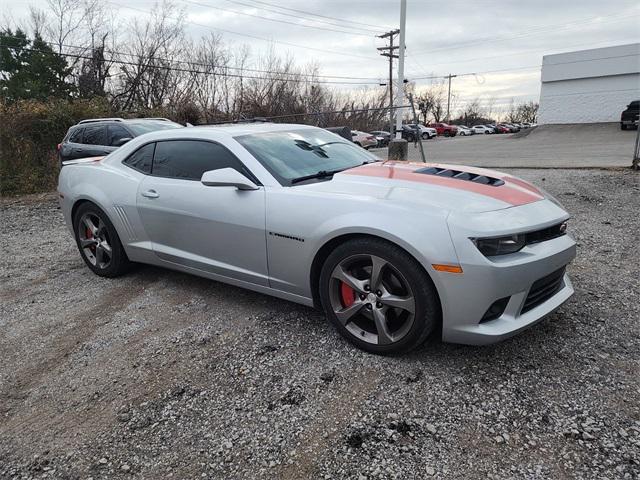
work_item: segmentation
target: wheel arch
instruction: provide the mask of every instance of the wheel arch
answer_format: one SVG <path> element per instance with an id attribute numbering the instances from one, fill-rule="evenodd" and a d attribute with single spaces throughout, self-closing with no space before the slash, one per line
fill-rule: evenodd
<path id="1" fill-rule="evenodd" d="M 425 267 L 412 252 L 400 243 L 373 233 L 344 233 L 327 240 L 317 251 L 313 259 L 310 270 L 310 284 L 314 308 L 321 308 L 319 289 L 320 274 L 325 261 L 333 250 L 340 245 L 347 242 L 355 239 L 364 238 L 374 239 L 389 243 L 401 249 L 411 257 L 418 264 L 420 268 L 432 284 L 435 291 L 440 312 L 442 312 L 441 297 L 438 287 L 432 276 Z M 442 320 L 442 313 L 438 322 L 441 324 Z"/>

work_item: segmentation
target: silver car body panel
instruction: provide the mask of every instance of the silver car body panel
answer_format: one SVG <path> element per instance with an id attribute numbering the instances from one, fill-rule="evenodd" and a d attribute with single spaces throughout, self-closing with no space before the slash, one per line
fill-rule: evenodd
<path id="1" fill-rule="evenodd" d="M 466 180 L 442 179 L 418 172 L 425 164 L 384 162 L 350 169 L 330 179 L 283 187 L 234 137 L 245 134 L 316 127 L 275 124 L 253 124 L 224 127 L 200 127 L 154 132 L 137 137 L 105 158 L 64 165 L 59 178 L 60 206 L 72 234 L 72 208 L 81 200 L 92 201 L 105 211 L 118 232 L 128 257 L 133 261 L 168 267 L 308 305 L 315 304 L 310 271 L 317 253 L 331 241 L 347 235 L 362 234 L 380 237 L 401 246 L 422 265 L 436 286 L 443 312 L 442 338 L 446 341 L 474 344 L 491 343 L 514 334 L 543 318 L 569 298 L 574 291 L 566 274 L 559 293 L 523 315 L 519 312 L 533 282 L 568 264 L 575 255 L 575 242 L 567 235 L 526 247 L 517 253 L 496 257 L 484 257 L 469 238 L 497 236 L 538 230 L 565 221 L 570 216 L 554 200 L 520 179 L 488 170 L 457 166 L 451 168 L 502 179 L 507 183 L 499 187 L 478 186 Z M 241 190 L 231 187 L 208 187 L 197 181 L 146 176 L 121 162 L 144 143 L 172 139 L 200 139 L 218 142 L 228 148 L 260 182 L 258 190 Z M 504 296 L 512 296 L 503 314 L 493 321 L 478 323 L 489 306 Z M 462 275 L 434 270 L 433 264 L 461 265 Z M 447 165 L 427 164 L 441 169 Z M 145 195 L 155 191 L 156 199 Z"/>

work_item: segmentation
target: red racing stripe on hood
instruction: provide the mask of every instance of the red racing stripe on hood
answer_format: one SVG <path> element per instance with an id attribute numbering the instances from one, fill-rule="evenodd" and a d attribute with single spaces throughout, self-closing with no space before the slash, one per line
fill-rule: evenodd
<path id="1" fill-rule="evenodd" d="M 467 191 L 491 197 L 509 204 L 513 206 L 517 206 L 535 202 L 543 199 L 544 195 L 533 186 L 523 181 L 495 171 L 457 165 L 427 164 L 423 163 L 386 161 L 368 164 L 342 172 L 342 174 L 365 176 L 423 183 Z M 486 185 L 470 181 L 421 173 L 416 173 L 416 170 L 431 166 L 454 169 L 471 173 L 476 173 L 502 179 L 505 183 L 499 186 Z"/>

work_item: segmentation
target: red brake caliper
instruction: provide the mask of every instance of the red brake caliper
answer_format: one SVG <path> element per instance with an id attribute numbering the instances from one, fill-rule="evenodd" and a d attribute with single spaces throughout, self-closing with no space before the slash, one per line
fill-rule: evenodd
<path id="1" fill-rule="evenodd" d="M 340 290 L 342 303 L 344 307 L 349 307 L 354 304 L 355 300 L 355 294 L 356 296 L 355 290 L 345 283 L 341 281 L 341 288 Z"/>
<path id="2" fill-rule="evenodd" d="M 87 240 L 88 239 L 93 238 L 93 235 L 91 231 L 87 226 L 85 231 Z M 89 247 L 92 252 L 96 251 L 95 250 L 95 246 L 90 246 L 92 247 Z"/>

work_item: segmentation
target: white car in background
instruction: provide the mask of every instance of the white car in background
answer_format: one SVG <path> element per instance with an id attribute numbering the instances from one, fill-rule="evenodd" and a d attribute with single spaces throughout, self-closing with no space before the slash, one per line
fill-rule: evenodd
<path id="1" fill-rule="evenodd" d="M 484 125 L 475 125 L 470 129 L 476 134 L 489 134 L 494 133 L 493 129 L 491 129 Z"/>
<path id="2" fill-rule="evenodd" d="M 352 140 L 355 144 L 367 149 L 377 146 L 378 141 L 375 136 L 369 133 L 355 130 L 352 130 L 351 135 L 352 133 Z"/>
<path id="3" fill-rule="evenodd" d="M 474 134 L 474 132 L 471 128 L 461 125 L 457 125 L 457 134 L 460 136 L 469 136 Z"/>
<path id="4" fill-rule="evenodd" d="M 425 140 L 429 139 L 434 138 L 437 136 L 437 131 L 435 128 L 427 127 L 421 124 L 417 124 L 418 129 L 420 130 L 420 134 L 422 139 Z M 411 123 L 413 124 L 407 124 L 407 126 L 414 129 L 416 128 L 416 123 Z"/>

